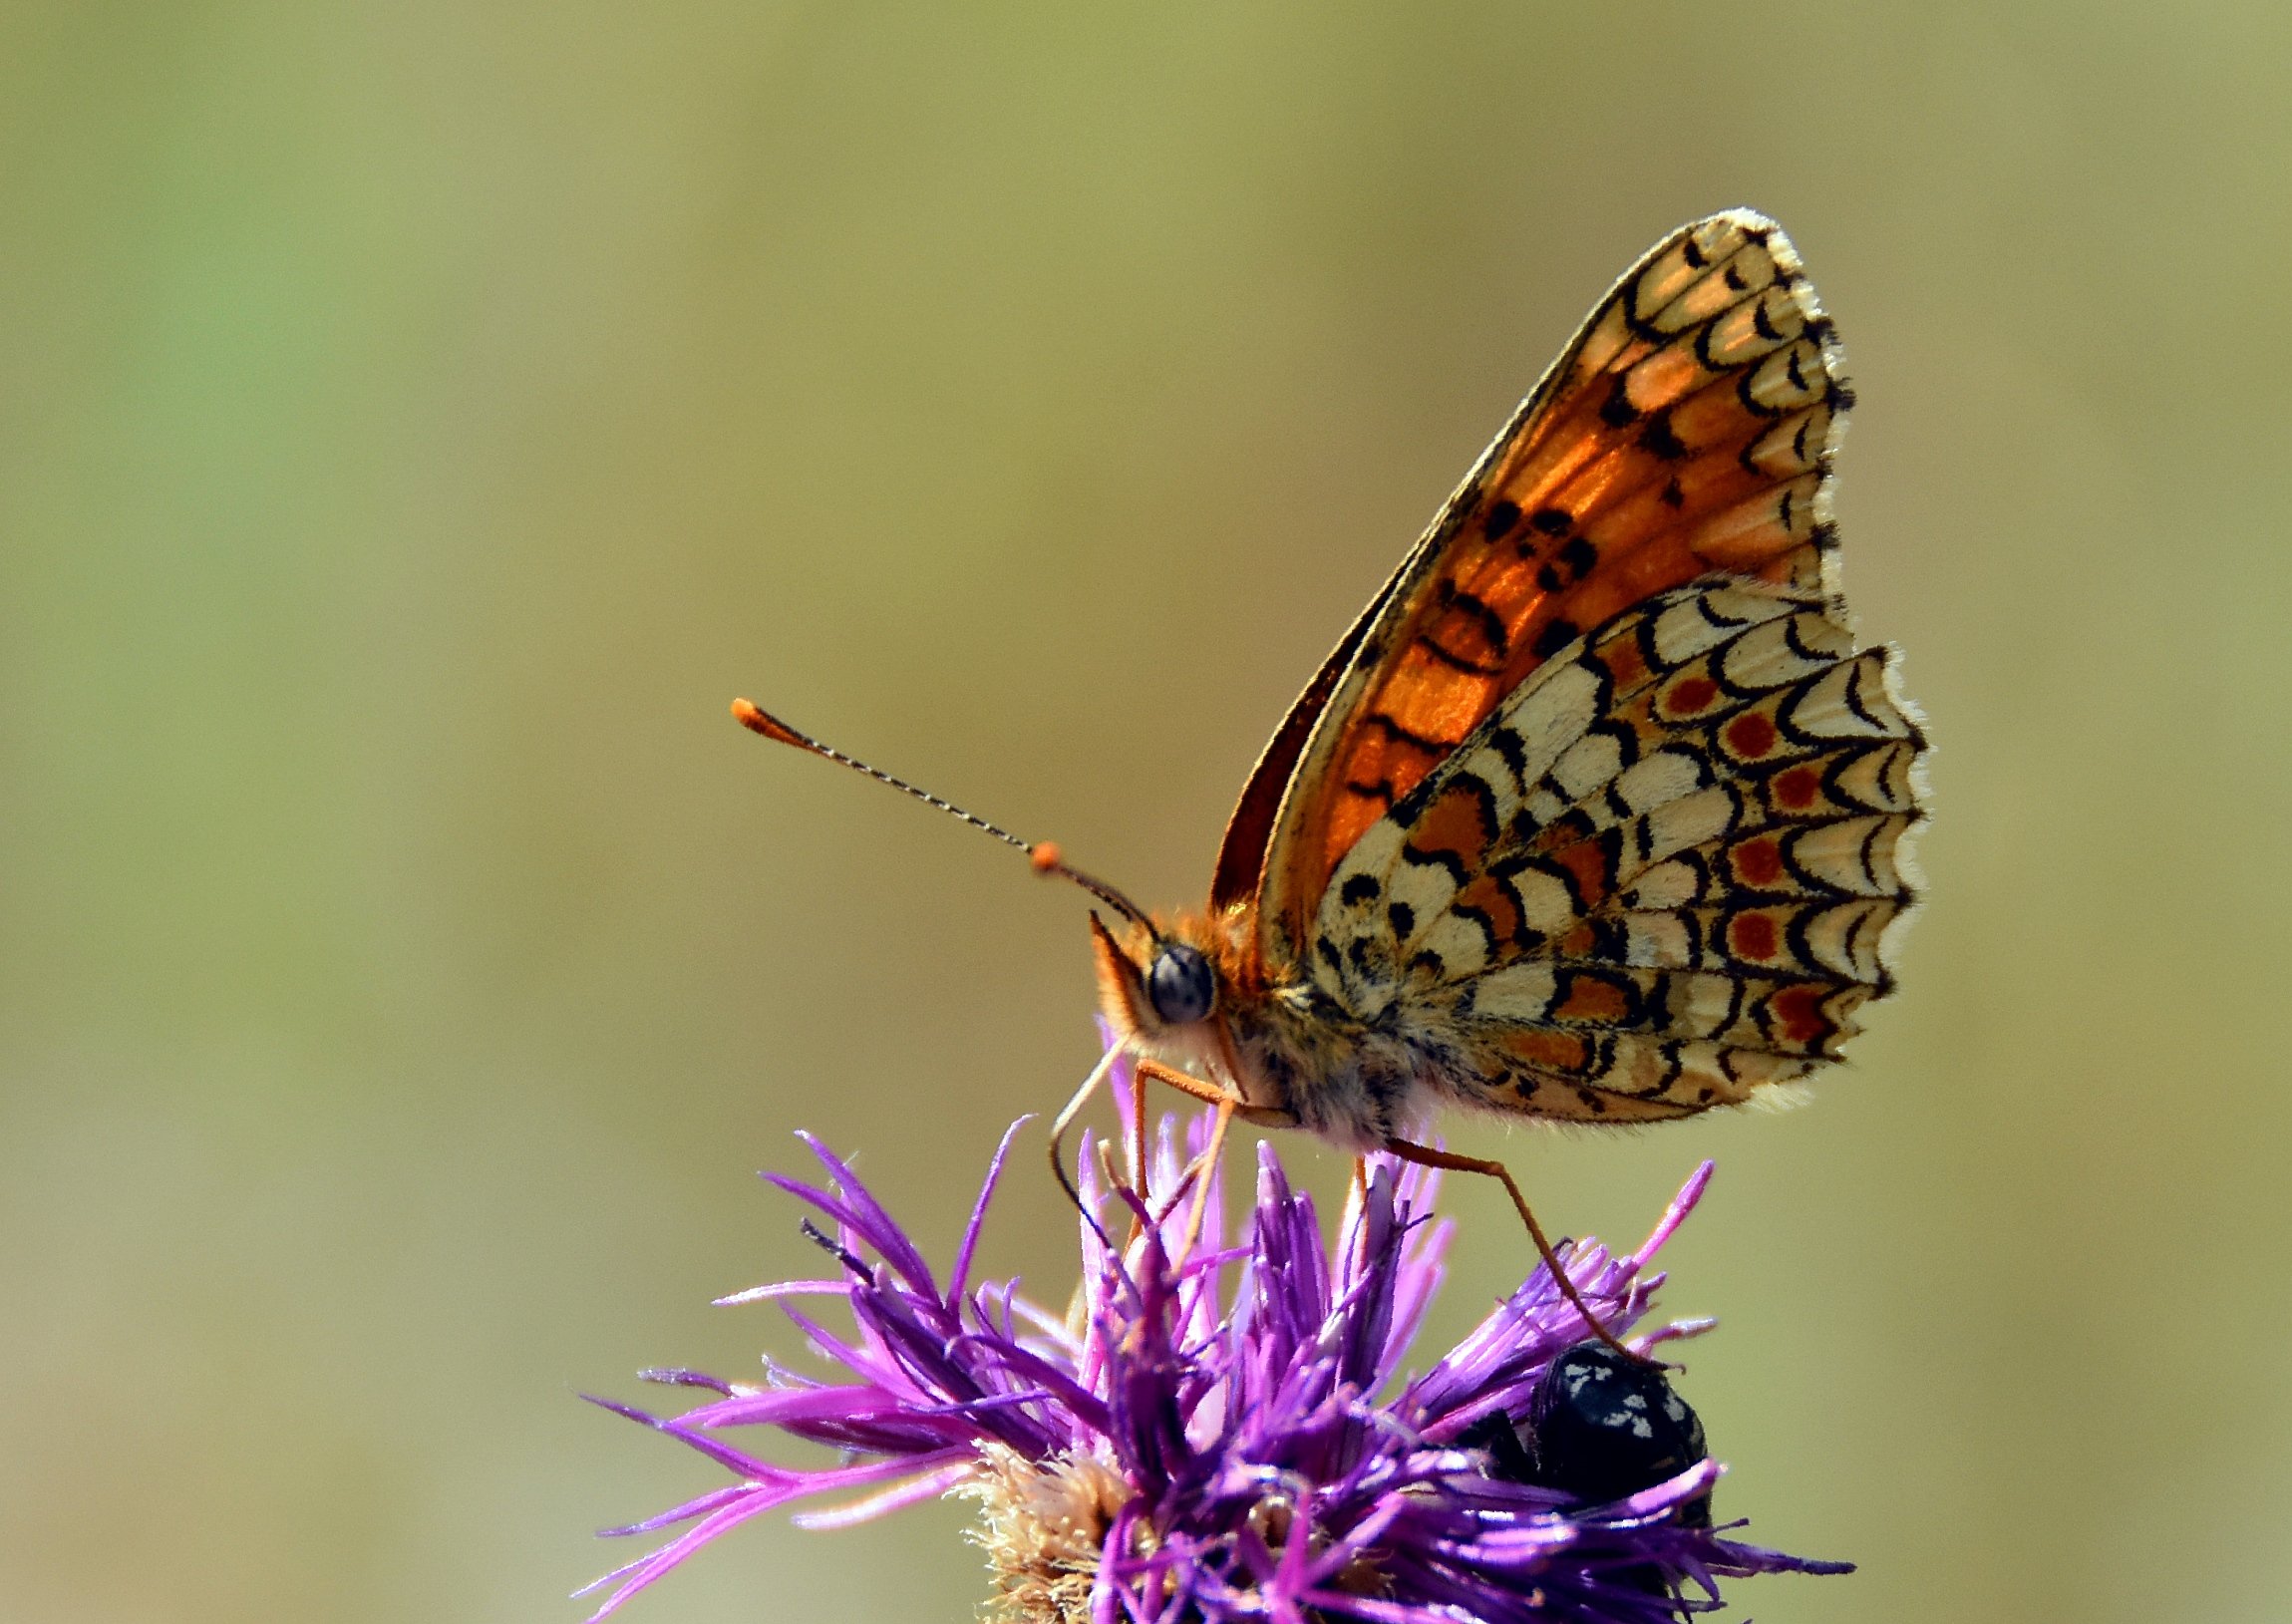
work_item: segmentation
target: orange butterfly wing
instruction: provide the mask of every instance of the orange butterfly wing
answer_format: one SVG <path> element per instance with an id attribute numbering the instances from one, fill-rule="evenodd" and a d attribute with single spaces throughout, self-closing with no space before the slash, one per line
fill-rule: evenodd
<path id="1" fill-rule="evenodd" d="M 1319 896 L 1348 849 L 1535 669 L 1584 630 L 1653 595 L 1718 569 L 1830 590 L 1827 468 L 1849 402 L 1830 332 L 1786 235 L 1763 215 L 1735 210 L 1681 228 L 1625 275 L 1526 401 L 1295 705 L 1255 769 L 1225 833 L 1212 886 L 1213 911 L 1254 903 L 1260 956 L 1292 967 L 1301 960 Z"/>

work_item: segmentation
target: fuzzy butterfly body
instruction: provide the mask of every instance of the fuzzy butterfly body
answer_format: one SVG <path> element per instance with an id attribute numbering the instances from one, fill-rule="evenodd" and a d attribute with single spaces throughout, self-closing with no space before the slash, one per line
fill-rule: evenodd
<path id="1" fill-rule="evenodd" d="M 1849 397 L 1832 333 L 1785 235 L 1765 217 L 1737 210 L 1687 226 L 1651 251 L 1604 301 L 1317 675 L 1262 756 L 1228 827 L 1204 914 L 1097 928 L 1103 1004 L 1119 1031 L 1147 1058 L 1234 1093 L 1257 1121 L 1292 1124 L 1361 1149 L 1395 1142 L 1446 1105 L 1577 1121 L 1638 1122 L 1693 1114 L 1795 1083 L 1837 1059 L 1861 1004 L 1889 990 L 1891 948 L 1915 895 L 1906 842 L 1921 819 L 1923 739 L 1886 648 L 1857 648 L 1837 586 L 1827 479 Z"/>

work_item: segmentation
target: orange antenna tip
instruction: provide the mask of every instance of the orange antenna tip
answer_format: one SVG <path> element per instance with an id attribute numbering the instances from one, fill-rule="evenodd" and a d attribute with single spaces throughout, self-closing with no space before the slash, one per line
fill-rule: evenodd
<path id="1" fill-rule="evenodd" d="M 1063 855 L 1058 845 L 1051 841 L 1041 841 L 1032 846 L 1028 853 L 1031 866 L 1039 874 L 1050 875 L 1063 868 Z"/>
<path id="2" fill-rule="evenodd" d="M 746 698 L 736 698 L 731 705 L 731 714 L 741 725 L 765 738 L 807 750 L 816 749 L 814 742 L 774 718 Z"/>

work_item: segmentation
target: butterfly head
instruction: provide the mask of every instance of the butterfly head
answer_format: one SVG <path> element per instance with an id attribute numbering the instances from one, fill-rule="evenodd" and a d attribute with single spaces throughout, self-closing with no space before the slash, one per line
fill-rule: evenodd
<path id="1" fill-rule="evenodd" d="M 1230 1021 L 1249 997 L 1230 934 L 1211 919 L 1185 914 L 1169 920 L 1117 918 L 1111 924 L 1094 909 L 1091 919 L 1102 1013 L 1121 1040 L 1135 1050 L 1203 1077 L 1241 1082 L 1245 1095 L 1255 1093 L 1236 1072 Z"/>

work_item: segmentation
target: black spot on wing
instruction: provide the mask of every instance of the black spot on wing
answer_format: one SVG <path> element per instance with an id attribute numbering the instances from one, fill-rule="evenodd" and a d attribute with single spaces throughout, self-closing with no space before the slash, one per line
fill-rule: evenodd
<path id="1" fill-rule="evenodd" d="M 1526 759 L 1524 742 L 1518 734 L 1506 726 L 1496 725 L 1489 729 L 1486 742 L 1489 748 L 1503 760 L 1516 783 L 1524 774 Z"/>
<path id="2" fill-rule="evenodd" d="M 1672 425 L 1670 412 L 1668 408 L 1654 414 L 1648 418 L 1638 440 L 1639 445 L 1661 461 L 1674 462 L 1682 460 L 1688 456 L 1689 448 L 1678 436 Z"/>
<path id="3" fill-rule="evenodd" d="M 1570 538 L 1560 547 L 1551 560 L 1539 568 L 1537 576 L 1538 585 L 1547 592 L 1560 590 L 1587 575 L 1597 562 L 1597 548 L 1588 538 L 1578 535 Z"/>
<path id="4" fill-rule="evenodd" d="M 1538 657 L 1549 658 L 1568 646 L 1580 635 L 1579 628 L 1566 619 L 1554 619 L 1546 624 L 1537 635 L 1531 649 Z"/>
<path id="5" fill-rule="evenodd" d="M 1640 410 L 1629 400 L 1627 383 L 1628 374 L 1615 374 L 1608 397 L 1599 410 L 1600 419 L 1611 428 L 1627 427 L 1641 418 Z"/>
<path id="6" fill-rule="evenodd" d="M 1628 927 L 1622 919 L 1612 916 L 1595 916 L 1584 924 L 1590 945 L 1584 956 L 1596 961 L 1621 964 L 1626 960 L 1629 943 Z"/>

